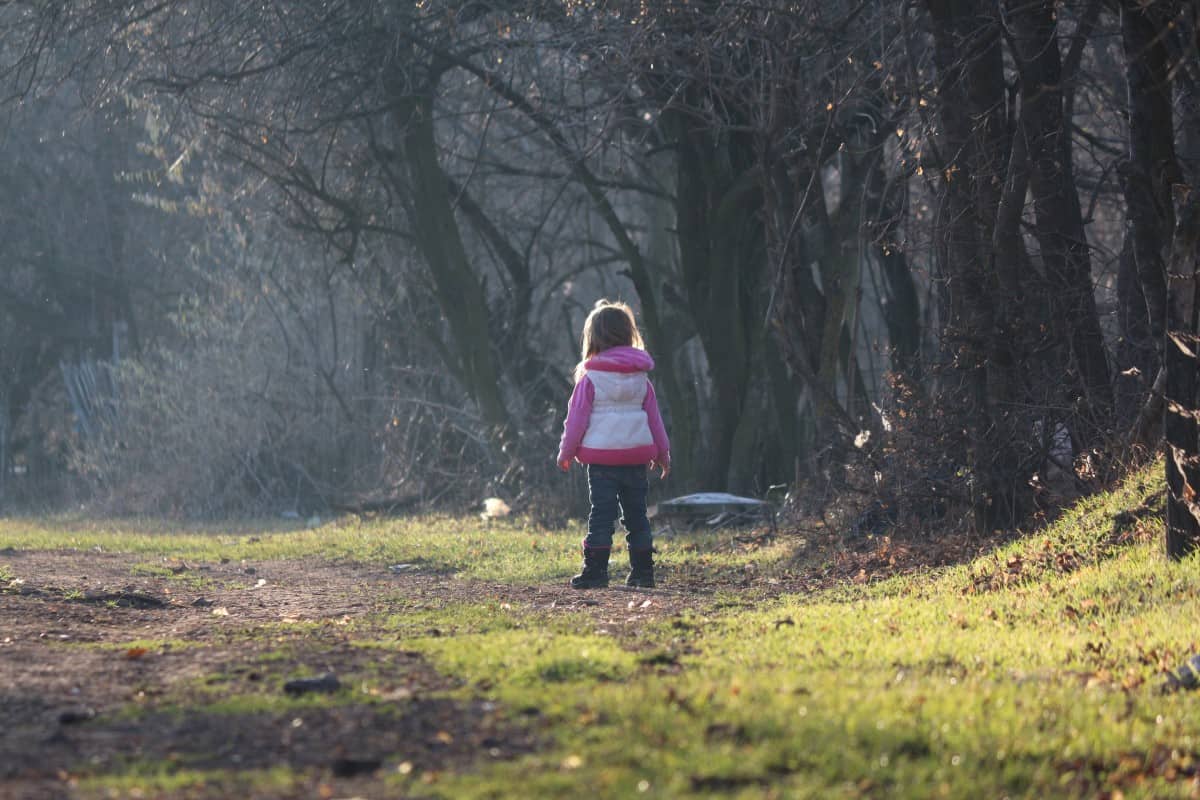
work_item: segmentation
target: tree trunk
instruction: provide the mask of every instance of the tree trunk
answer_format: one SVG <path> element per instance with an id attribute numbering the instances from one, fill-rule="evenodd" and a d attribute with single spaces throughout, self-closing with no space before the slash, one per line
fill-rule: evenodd
<path id="1" fill-rule="evenodd" d="M 887 329 L 892 370 L 908 379 L 919 381 L 921 371 L 920 358 L 921 335 L 920 304 L 916 284 L 905 253 L 893 237 L 905 213 L 903 197 L 897 198 L 903 191 L 899 181 L 893 186 L 887 185 L 880 158 L 875 158 L 869 166 L 866 181 L 867 214 L 871 230 L 864 233 L 870 236 L 871 248 L 883 280 L 880 299 L 882 315 Z"/>
<path id="2" fill-rule="evenodd" d="M 1128 429 L 1132 426 L 1148 390 L 1158 371 L 1158 349 L 1153 340 L 1145 295 L 1138 277 L 1131 226 L 1126 224 L 1123 244 L 1118 263 L 1117 284 L 1118 325 L 1119 335 L 1116 356 L 1118 373 L 1115 398 L 1117 419 Z M 1140 435 L 1132 437 L 1133 443 L 1148 446 L 1148 438 Z M 1157 431 L 1152 438 L 1157 439 Z"/>
<path id="3" fill-rule="evenodd" d="M 944 180 L 935 244 L 949 302 L 945 343 L 960 375 L 958 402 L 967 440 L 966 461 L 972 475 L 969 488 L 977 530 L 1012 526 L 1023 512 L 1026 482 L 1021 469 L 1024 431 L 1019 431 L 1011 411 L 1020 395 L 1010 333 L 1000 326 L 1018 316 L 1010 311 L 1012 286 L 1019 284 L 1020 275 L 1003 273 L 1017 264 L 997 265 L 990 254 L 993 230 L 999 213 L 1010 144 L 1004 121 L 1006 107 L 997 13 L 978 0 L 970 3 L 947 0 L 927 0 L 933 26 L 942 135 L 935 145 Z"/>
<path id="4" fill-rule="evenodd" d="M 1095 301 L 1089 249 L 1073 175 L 1069 121 L 1065 118 L 1062 62 L 1058 44 L 1055 9 L 1049 0 L 1008 0 L 1007 14 L 1013 36 L 1020 76 L 1020 145 L 1026 146 L 1035 215 L 1035 230 L 1051 303 L 1051 320 L 1066 346 L 1065 358 L 1059 360 L 1059 372 L 1077 384 L 1071 400 L 1084 422 L 1102 430 L 1110 423 L 1113 400 L 1111 378 Z M 1095 429 L 1084 439 L 1095 440 Z"/>
<path id="5" fill-rule="evenodd" d="M 402 131 L 403 153 L 410 183 L 412 226 L 416 241 L 429 267 L 439 306 L 447 321 L 453 341 L 455 358 L 459 364 L 467 392 L 479 407 L 482 418 L 501 437 L 514 434 L 500 390 L 498 371 L 488 325 L 487 300 L 482 284 L 469 262 L 451 202 L 447 181 L 439 163 L 435 138 L 432 93 L 421 92 L 397 97 L 397 123 Z"/>
<path id="6" fill-rule="evenodd" d="M 808 390 L 814 416 L 818 422 L 809 452 L 815 453 L 839 435 L 849 434 L 854 427 L 838 401 L 834 376 L 820 373 L 819 366 L 828 304 L 813 275 L 813 266 L 818 257 L 811 246 L 809 230 L 820 225 L 816 220 L 822 215 L 815 211 L 823 191 L 816 170 L 803 171 L 795 183 L 788 179 L 785 163 L 775 160 L 769 152 L 762 157 L 767 242 L 774 273 L 769 323 L 779 354 L 797 383 Z M 808 464 L 812 471 L 819 465 Z"/>
<path id="7" fill-rule="evenodd" d="M 693 129 L 690 119 L 675 111 L 665 120 L 678 140 L 678 172 L 676 190 L 677 221 L 685 295 L 704 349 L 712 381 L 715 404 L 710 420 L 710 454 L 707 471 L 702 473 L 706 487 L 746 491 L 753 488 L 742 464 L 733 463 L 735 438 L 744 443 L 758 438 L 746 426 L 757 427 L 764 423 L 766 415 L 745 413 L 753 369 L 757 363 L 761 314 L 757 307 L 764 270 L 764 255 L 761 244 L 761 190 L 752 170 L 752 150 L 742 135 L 735 134 L 714 138 L 710 131 Z"/>
<path id="8" fill-rule="evenodd" d="M 1133 0 L 1125 0 L 1121 7 L 1122 42 L 1125 55 L 1129 128 L 1128 160 L 1122 165 L 1122 180 L 1126 203 L 1126 235 L 1133 240 L 1130 248 L 1140 290 L 1123 294 L 1126 303 L 1144 303 L 1146 307 L 1123 311 L 1122 315 L 1134 320 L 1145 319 L 1148 324 L 1147 340 L 1143 347 L 1154 351 L 1147 380 L 1151 378 L 1160 365 L 1167 311 L 1167 289 L 1164 251 L 1174 225 L 1169 185 L 1178 173 L 1174 144 L 1174 124 L 1169 73 L 1170 58 L 1163 35 L 1164 27 L 1155 10 Z"/>
<path id="9" fill-rule="evenodd" d="M 1178 151 L 1186 183 L 1176 184 L 1174 192 L 1179 203 L 1167 272 L 1167 330 L 1163 355 L 1165 376 L 1164 399 L 1165 403 L 1164 430 L 1166 453 L 1167 504 L 1165 546 L 1169 556 L 1177 559 L 1200 548 L 1200 245 L 1200 85 L 1200 12 L 1193 3 L 1188 12 L 1173 19 L 1173 31 L 1183 34 L 1172 40 L 1181 135 Z"/>
<path id="10" fill-rule="evenodd" d="M 1200 282 L 1197 270 L 1197 241 L 1200 236 L 1200 190 L 1188 187 L 1180 187 L 1186 198 L 1179 212 L 1169 265 L 1167 333 L 1163 356 L 1165 375 L 1165 409 L 1164 426 L 1167 490 L 1166 551 L 1170 557 L 1179 559 L 1200 547 L 1200 395 L 1197 391 L 1200 362 L 1200 328 L 1197 324 L 1197 314 L 1200 309 Z"/>

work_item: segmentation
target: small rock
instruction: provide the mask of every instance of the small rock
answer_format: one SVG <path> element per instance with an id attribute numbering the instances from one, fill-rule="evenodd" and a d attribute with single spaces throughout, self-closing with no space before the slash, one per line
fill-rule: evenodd
<path id="1" fill-rule="evenodd" d="M 59 723 L 65 725 L 74 724 L 87 721 L 93 719 L 96 715 L 96 711 L 88 707 L 75 707 L 66 709 L 59 713 L 58 718 Z"/>
<path id="2" fill-rule="evenodd" d="M 283 687 L 285 692 L 292 695 L 300 695 L 313 692 L 333 692 L 340 688 L 340 682 L 333 673 L 326 673 L 319 677 L 296 679 L 286 682 Z"/>
<path id="3" fill-rule="evenodd" d="M 58 745 L 67 744 L 71 741 L 64 733 L 61 727 L 55 727 L 51 733 L 42 740 L 43 745 Z M 0 773 L 0 777 L 3 777 L 3 773 Z"/>
<path id="4" fill-rule="evenodd" d="M 410 571 L 417 569 L 417 565 L 412 563 L 400 563 L 389 566 L 389 571 L 396 573 L 400 573 Z"/>
<path id="5" fill-rule="evenodd" d="M 1162 691 L 1169 692 L 1195 689 L 1200 686 L 1200 653 L 1191 656 L 1188 660 L 1172 673 L 1168 673 L 1166 682 L 1162 687 Z"/>
<path id="6" fill-rule="evenodd" d="M 382 763 L 380 759 L 337 758 L 331 765 L 332 772 L 335 777 L 346 778 L 373 773 L 379 769 Z"/>
<path id="7" fill-rule="evenodd" d="M 194 607 L 201 608 L 209 607 L 213 605 L 213 601 L 207 599 L 203 597 L 199 597 L 190 604 Z"/>

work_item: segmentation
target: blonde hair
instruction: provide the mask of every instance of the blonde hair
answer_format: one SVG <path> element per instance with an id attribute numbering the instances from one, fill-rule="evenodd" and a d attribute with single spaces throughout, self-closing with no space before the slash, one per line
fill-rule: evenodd
<path id="1" fill-rule="evenodd" d="M 637 326 L 632 309 L 624 302 L 601 299 L 596 303 L 584 322 L 581 339 L 581 359 L 575 370 L 575 381 L 579 382 L 585 371 L 584 363 L 592 357 L 612 347 L 627 346 L 644 349 L 643 340 Z"/>

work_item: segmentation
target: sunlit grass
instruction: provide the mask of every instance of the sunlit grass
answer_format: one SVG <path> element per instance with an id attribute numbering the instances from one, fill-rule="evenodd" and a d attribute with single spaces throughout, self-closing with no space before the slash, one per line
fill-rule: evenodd
<path id="1" fill-rule="evenodd" d="M 1159 526 L 1152 501 L 1162 489 L 1156 470 L 1133 477 L 1115 491 L 1090 499 L 1048 528 L 962 566 L 770 600 L 739 591 L 734 582 L 688 611 L 615 638 L 587 612 L 526 608 L 481 592 L 442 602 L 406 598 L 399 588 L 386 614 L 359 617 L 339 627 L 339 642 L 362 653 L 341 692 L 304 701 L 319 706 L 377 702 L 390 677 L 370 665 L 388 663 L 389 651 L 422 654 L 447 680 L 444 692 L 458 699 L 485 697 L 537 728 L 541 749 L 510 762 L 482 758 L 469 769 L 435 774 L 394 769 L 407 756 L 398 752 L 379 775 L 396 795 L 431 797 L 842 797 L 915 798 L 1068 797 L 1185 798 L 1200 794 L 1200 694 L 1160 692 L 1164 673 L 1200 647 L 1194 612 L 1200 605 L 1200 559 L 1170 564 L 1137 525 Z M 28 527 L 15 547 L 101 547 L 114 550 L 197 559 L 324 558 L 371 564 L 413 561 L 464 578 L 510 583 L 557 580 L 575 568 L 581 528 L 548 532 L 515 522 L 482 523 L 430 517 L 412 520 L 333 523 L 316 530 L 204 531 Z M 803 543 L 785 537 L 761 546 L 743 546 L 724 533 L 662 541 L 668 575 L 784 574 L 804 552 Z M 109 779 L 91 778 L 90 787 L 146 787 L 166 795 L 191 780 L 265 796 L 298 791 L 298 776 L 282 773 L 172 773 L 144 765 Z M 239 715 L 273 711 L 297 702 L 217 673 L 165 699 L 177 704 L 193 693 L 235 723 Z M 320 642 L 333 635 L 328 624 L 302 628 L 254 627 L 232 638 Z M 294 669 L 288 647 L 275 642 L 246 661 L 276 684 Z"/>
<path id="2" fill-rule="evenodd" d="M 569 573 L 578 560 L 580 528 L 552 532 L 516 521 L 485 522 L 438 516 L 423 516 L 361 522 L 353 518 L 338 519 L 313 528 L 264 522 L 257 525 L 195 526 L 165 521 L 141 520 L 92 522 L 73 518 L 0 520 L 0 544 L 19 550 L 79 550 L 167 557 L 187 562 L 252 561 L 283 559 L 310 559 L 382 566 L 403 563 L 413 563 L 423 570 L 453 572 L 470 579 L 527 583 Z"/>
<path id="3" fill-rule="evenodd" d="M 573 523 L 560 530 L 548 530 L 519 519 L 486 521 L 429 515 L 365 521 L 344 517 L 312 528 L 291 524 L 261 522 L 249 524 L 194 525 L 162 520 L 122 520 L 90 521 L 74 517 L 0 520 L 0 545 L 18 550 L 65 550 L 117 553 L 163 558 L 186 563 L 310 559 L 381 567 L 409 563 L 419 572 L 446 572 L 465 579 L 522 584 L 565 578 L 579 569 L 581 541 L 586 532 L 582 523 Z M 803 540 L 785 536 L 764 546 L 740 546 L 729 532 L 702 532 L 659 539 L 659 564 L 680 579 L 743 575 L 748 565 L 762 573 L 784 569 L 806 548 Z M 135 575 L 168 578 L 169 566 L 147 562 L 134 566 Z M 613 555 L 614 570 L 624 569 L 625 557 L 619 528 Z M 201 580 L 189 572 L 169 576 L 185 582 Z M 0 553 L 0 570 L 5 567 Z"/>
<path id="4" fill-rule="evenodd" d="M 497 797 L 516 781 L 537 796 L 568 796 L 581 785 L 598 795 L 842 797 L 1092 797 L 1108 791 L 1146 798 L 1196 796 L 1200 753 L 1199 699 L 1191 694 L 1161 695 L 1162 672 L 1200 648 L 1194 617 L 1200 598 L 1200 561 L 1168 564 L 1153 542 L 1113 544 L 1113 516 L 1141 504 L 1154 482 L 1134 480 L 1115 493 L 1089 502 L 1045 532 L 1004 549 L 1001 562 L 1024 552 L 1071 549 L 1076 561 L 1048 560 L 1032 575 L 984 592 L 971 579 L 995 559 L 925 577 L 798 597 L 648 632 L 657 646 L 675 653 L 682 670 L 639 669 L 594 680 L 587 691 L 526 679 L 539 658 L 581 658 L 606 642 L 601 636 L 559 637 L 552 651 L 535 631 L 485 634 L 465 640 L 419 642 L 443 669 L 477 682 L 506 704 L 540 708 L 556 721 L 554 749 L 480 774 L 448 778 L 440 797 Z M 496 671 L 515 677 L 491 682 Z"/>
<path id="5" fill-rule="evenodd" d="M 310 779 L 284 766 L 266 770 L 203 770 L 182 768 L 175 764 L 134 762 L 102 778 L 86 777 L 72 782 L 73 787 L 85 796 L 110 798 L 181 797 L 253 797 L 290 796 L 312 782 Z"/>

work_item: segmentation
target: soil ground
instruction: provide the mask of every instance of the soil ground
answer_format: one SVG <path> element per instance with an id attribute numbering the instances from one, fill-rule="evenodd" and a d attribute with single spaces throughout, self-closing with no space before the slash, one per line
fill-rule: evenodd
<path id="1" fill-rule="evenodd" d="M 373 652 L 350 644 L 393 609 L 435 609 L 453 604 L 493 602 L 536 613 L 575 612 L 636 648 L 636 631 L 647 623 L 711 604 L 709 586 L 695 591 L 574 591 L 561 584 L 515 586 L 463 581 L 446 576 L 308 561 L 241 562 L 220 564 L 148 563 L 144 557 L 89 552 L 9 551 L 5 557 L 23 581 L 0 599 L 0 797 L 51 798 L 72 796 L 81 763 L 96 775 L 131 761 L 180 761 L 198 769 L 249 770 L 284 765 L 313 776 L 309 796 L 369 796 L 375 767 L 428 772 L 463 769 L 480 756 L 505 760 L 537 747 L 536 713 L 511 716 L 483 700 L 445 698 L 454 685 L 415 653 Z M 383 701 L 284 710 L 270 708 L 238 714 L 237 724 L 205 708 L 204 682 L 221 681 L 224 689 L 281 696 L 285 677 L 330 673 L 341 676 L 369 673 L 387 687 Z M 321 623 L 318 637 L 295 630 L 301 623 Z"/>
<path id="2" fill-rule="evenodd" d="M 111 798 L 385 798 L 438 795 L 437 785 L 460 776 L 552 759 L 564 725 L 596 715 L 586 709 L 574 715 L 523 701 L 508 709 L 485 684 L 441 673 L 412 642 L 456 643 L 458 634 L 506 625 L 608 640 L 637 655 L 639 674 L 674 675 L 683 669 L 676 656 L 693 652 L 686 641 L 701 620 L 753 613 L 757 603 L 783 595 L 804 598 L 834 585 L 857 584 L 966 561 L 997 545 L 997 540 L 896 541 L 878 536 L 794 547 L 794 558 L 771 561 L 778 539 L 750 533 L 660 564 L 661 590 L 626 590 L 617 586 L 625 567 L 617 564 L 611 590 L 573 591 L 562 579 L 501 584 L 466 578 L 429 562 L 404 566 L 325 558 L 188 561 L 147 554 L 117 554 L 97 549 L 0 549 L 0 800 Z M 284 683 L 327 673 L 337 674 L 342 686 L 336 693 L 289 698 Z M 992 583 L 1007 585 L 1053 554 L 1039 545 L 1025 558 L 1009 558 Z M 714 754 L 704 750 L 689 784 L 695 793 L 708 794 L 732 778 L 708 776 Z M 767 625 L 769 631 L 798 627 L 795 608 Z M 722 720 L 705 726 L 720 751 L 720 732 L 732 724 Z M 779 776 L 743 778 L 764 787 Z M 608 680 L 601 669 L 586 692 Z M 285 776 L 271 789 L 272 770 Z M 583 764 L 567 759 L 563 771 Z"/>

